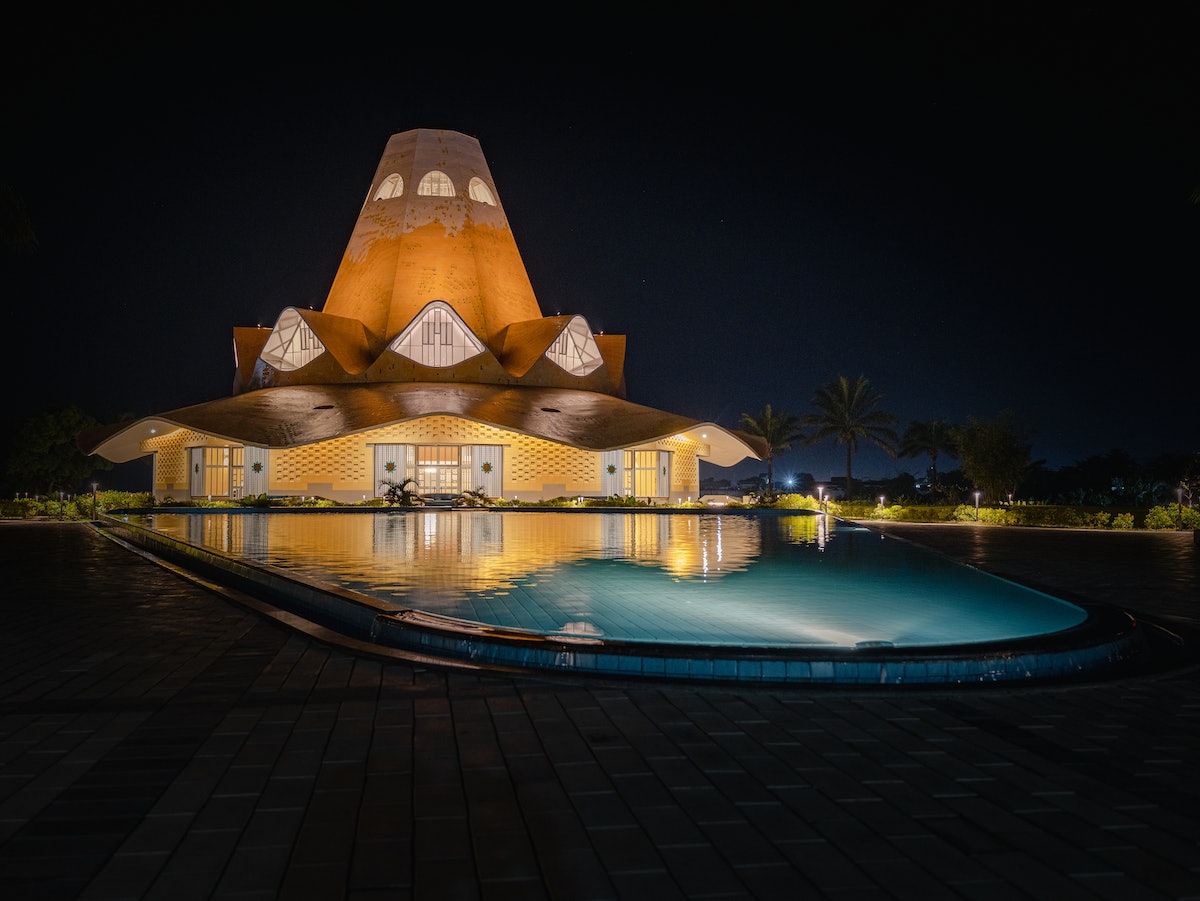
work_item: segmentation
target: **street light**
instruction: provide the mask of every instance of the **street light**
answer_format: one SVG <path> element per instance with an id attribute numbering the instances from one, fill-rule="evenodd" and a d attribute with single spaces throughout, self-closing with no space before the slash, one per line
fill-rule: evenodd
<path id="1" fill-rule="evenodd" d="M 981 491 L 974 491 L 975 503 L 975 521 L 979 521 L 979 511 L 980 499 Z"/>
<path id="2" fill-rule="evenodd" d="M 822 484 L 817 486 L 818 493 L 818 497 L 819 509 L 823 509 L 823 489 L 824 491 Z"/>

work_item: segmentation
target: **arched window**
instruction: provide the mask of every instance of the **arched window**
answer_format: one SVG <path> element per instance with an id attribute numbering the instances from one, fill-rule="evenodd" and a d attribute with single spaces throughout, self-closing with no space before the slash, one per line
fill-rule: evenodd
<path id="1" fill-rule="evenodd" d="M 572 318 L 550 347 L 544 354 L 547 358 L 571 374 L 578 376 L 588 375 L 604 363 L 598 347 L 587 321 L 583 317 L 577 315 Z"/>
<path id="2" fill-rule="evenodd" d="M 468 191 L 470 199 L 476 201 L 488 204 L 493 206 L 497 205 L 493 193 L 484 181 L 478 177 L 474 177 L 470 180 Z"/>
<path id="3" fill-rule="evenodd" d="M 300 368 L 325 352 L 324 345 L 295 308 L 289 307 L 283 311 L 276 323 L 260 355 L 262 360 L 281 371 L 292 371 Z"/>
<path id="4" fill-rule="evenodd" d="M 445 301 L 433 301 L 389 344 L 389 349 L 418 363 L 432 367 L 449 367 L 485 351 L 484 345 Z"/>
<path id="5" fill-rule="evenodd" d="M 374 195 L 373 200 L 380 200 L 389 199 L 402 196 L 404 187 L 403 177 L 397 173 L 393 173 L 385 178 Z"/>
<path id="6" fill-rule="evenodd" d="M 442 170 L 431 170 L 422 177 L 418 185 L 417 194 L 421 196 L 445 196 L 449 197 L 455 195 L 455 189 L 452 181 Z"/>

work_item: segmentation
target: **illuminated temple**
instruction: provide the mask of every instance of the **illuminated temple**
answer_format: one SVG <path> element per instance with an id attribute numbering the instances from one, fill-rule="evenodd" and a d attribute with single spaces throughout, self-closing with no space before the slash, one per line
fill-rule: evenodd
<path id="1" fill-rule="evenodd" d="M 349 503 L 380 496 L 385 482 L 413 479 L 426 497 L 451 497 L 480 488 L 488 497 L 535 501 L 559 497 L 631 495 L 664 503 L 698 499 L 700 459 L 724 467 L 765 453 L 757 437 L 627 401 L 624 372 L 625 336 L 596 334 L 581 315 L 543 316 L 477 139 L 452 131 L 417 129 L 390 137 L 322 310 L 286 306 L 271 327 L 234 327 L 235 372 L 232 396 L 86 432 L 78 438 L 82 451 L 119 463 L 150 455 L 153 462 L 153 492 L 158 499 L 316 496 Z M 666 346 L 668 333 L 652 337 Z"/>

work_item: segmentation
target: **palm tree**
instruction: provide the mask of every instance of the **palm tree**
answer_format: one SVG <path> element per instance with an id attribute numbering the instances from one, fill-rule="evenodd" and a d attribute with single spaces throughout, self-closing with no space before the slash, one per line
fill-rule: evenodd
<path id="1" fill-rule="evenodd" d="M 399 482 L 389 479 L 385 479 L 380 482 L 380 486 L 386 489 L 381 498 L 390 506 L 397 504 L 404 507 L 423 506 L 424 502 L 420 495 L 418 486 L 415 479 L 408 477 Z"/>
<path id="2" fill-rule="evenodd" d="M 811 445 L 830 438 L 846 446 L 846 499 L 852 498 L 852 457 L 861 439 L 869 440 L 894 458 L 898 453 L 899 438 L 890 426 L 898 421 L 896 416 L 875 408 L 883 399 L 883 395 L 871 387 L 868 379 L 861 375 L 853 382 L 843 375 L 818 389 L 811 402 L 822 412 L 805 415 L 801 420 L 802 425 L 815 426 L 816 430 L 804 443 Z"/>
<path id="3" fill-rule="evenodd" d="M 916 457 L 926 455 L 930 458 L 931 481 L 935 486 L 938 482 L 937 469 L 937 461 L 939 454 L 957 458 L 958 444 L 955 428 L 944 420 L 936 419 L 928 421 L 913 421 L 906 427 L 901 442 L 900 455 L 907 457 Z"/>
<path id="4" fill-rule="evenodd" d="M 766 446 L 764 457 L 767 467 L 768 492 L 774 492 L 773 475 L 773 458 L 789 450 L 793 441 L 803 440 L 798 419 L 790 413 L 775 413 L 768 403 L 761 414 L 756 417 L 743 412 L 741 416 L 741 424 L 746 431 L 753 435 L 763 438 Z"/>

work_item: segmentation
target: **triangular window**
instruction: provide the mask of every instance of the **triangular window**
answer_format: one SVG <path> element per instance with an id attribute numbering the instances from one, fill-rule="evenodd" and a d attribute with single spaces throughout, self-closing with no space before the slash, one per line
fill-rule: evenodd
<path id="1" fill-rule="evenodd" d="M 295 308 L 289 307 L 284 310 L 277 321 L 260 355 L 261 359 L 278 370 L 286 372 L 299 369 L 326 351 L 323 344 Z"/>
<path id="2" fill-rule="evenodd" d="M 389 346 L 390 350 L 423 365 L 433 367 L 449 367 L 482 353 L 486 348 L 445 301 L 432 301 Z"/>
<path id="3" fill-rule="evenodd" d="M 546 357 L 567 372 L 577 376 L 585 376 L 597 369 L 603 362 L 598 346 L 587 322 L 582 316 L 575 315 L 545 353 Z"/>

